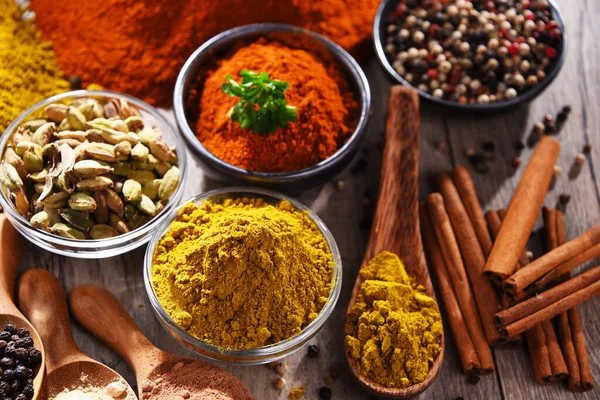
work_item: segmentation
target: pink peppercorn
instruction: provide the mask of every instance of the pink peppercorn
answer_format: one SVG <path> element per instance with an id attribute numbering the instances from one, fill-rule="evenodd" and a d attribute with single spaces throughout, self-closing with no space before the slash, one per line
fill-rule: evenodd
<path id="1" fill-rule="evenodd" d="M 520 47 L 518 42 L 513 42 L 508 49 L 510 55 L 517 55 L 519 52 L 519 47 Z"/>
<path id="2" fill-rule="evenodd" d="M 438 78 L 438 73 L 437 69 L 434 68 L 430 68 L 427 72 L 428 77 L 433 80 Z"/>
<path id="3" fill-rule="evenodd" d="M 556 57 L 557 55 L 557 50 L 552 47 L 547 47 L 545 50 L 545 54 L 548 58 L 552 59 Z"/>

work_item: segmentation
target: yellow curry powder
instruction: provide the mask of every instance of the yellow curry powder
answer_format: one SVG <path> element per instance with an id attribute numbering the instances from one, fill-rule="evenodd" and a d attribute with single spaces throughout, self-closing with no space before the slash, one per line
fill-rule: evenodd
<path id="1" fill-rule="evenodd" d="M 173 320 L 192 335 L 200 339 L 226 348 L 241 349 L 253 348 L 278 342 L 296 334 L 314 320 L 327 301 L 331 290 L 333 275 L 333 258 L 325 238 L 305 212 L 295 209 L 289 201 L 284 200 L 276 204 L 267 204 L 261 199 L 226 199 L 222 204 L 207 202 L 200 206 L 189 203 L 182 208 L 166 235 L 161 239 L 155 252 L 152 270 L 152 282 L 160 303 Z"/>
<path id="2" fill-rule="evenodd" d="M 63 77 L 50 42 L 42 42 L 40 35 L 29 21 L 24 21 L 22 17 L 23 12 L 14 0 L 0 0 L 0 94 L 0 133 L 23 111 L 37 102 L 52 95 L 69 90 L 69 84 Z"/>
<path id="3" fill-rule="evenodd" d="M 398 256 L 389 252 L 382 252 L 371 260 L 360 272 L 363 279 L 356 303 L 347 318 L 345 329 L 345 347 L 349 355 L 358 362 L 363 373 L 378 384 L 388 387 L 404 388 L 424 381 L 434 361 L 441 351 L 442 321 L 435 300 L 424 294 L 424 288 L 412 282 Z"/>

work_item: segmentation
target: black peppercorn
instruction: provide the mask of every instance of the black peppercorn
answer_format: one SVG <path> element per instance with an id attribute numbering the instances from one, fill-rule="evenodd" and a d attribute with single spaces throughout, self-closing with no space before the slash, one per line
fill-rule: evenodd
<path id="1" fill-rule="evenodd" d="M 15 364 L 14 359 L 10 357 L 5 357 L 1 359 L 0 360 L 0 367 L 4 369 L 10 369 L 14 368 Z"/>
<path id="2" fill-rule="evenodd" d="M 4 399 L 7 397 L 5 397 L 8 392 L 2 389 L 0 389 L 0 399 Z M 6 382 L 1 382 L 4 383 Z"/>
<path id="3" fill-rule="evenodd" d="M 30 337 L 25 337 L 19 340 L 21 340 L 23 344 L 22 348 L 23 347 L 26 348 L 29 348 L 33 347 L 34 343 L 32 338 Z"/>
<path id="4" fill-rule="evenodd" d="M 314 358 L 318 356 L 320 352 L 320 350 L 318 346 L 316 345 L 309 345 L 308 348 L 307 354 L 310 358 Z"/>
<path id="5" fill-rule="evenodd" d="M 15 377 L 18 379 L 26 379 L 29 377 L 28 372 L 28 368 L 24 366 L 19 366 L 14 369 L 14 371 Z"/>
<path id="6" fill-rule="evenodd" d="M 14 377 L 15 379 L 11 384 L 11 390 L 13 394 L 16 394 L 21 392 L 22 386 L 21 382 L 17 379 L 20 379 L 14 373 Z"/>
<path id="7" fill-rule="evenodd" d="M 18 328 L 17 335 L 20 337 L 29 337 L 30 335 L 30 333 L 28 329 L 26 328 L 20 328 L 19 330 Z"/>
<path id="8" fill-rule="evenodd" d="M 572 110 L 571 106 L 567 105 L 566 105 L 562 108 L 562 112 L 563 112 L 567 114 L 571 112 Z"/>
<path id="9" fill-rule="evenodd" d="M 23 394 L 19 394 L 15 399 L 16 400 L 28 400 L 27 396 Z"/>
<path id="10" fill-rule="evenodd" d="M 13 334 L 10 339 L 11 341 L 15 342 L 20 339 L 21 339 L 17 334 Z"/>
<path id="11" fill-rule="evenodd" d="M 29 351 L 29 357 L 31 361 L 33 364 L 37 364 L 41 362 L 42 359 L 42 355 L 40 350 L 33 348 L 32 347 Z"/>
<path id="12" fill-rule="evenodd" d="M 330 400 L 332 396 L 332 392 L 330 388 L 325 386 L 324 386 L 319 389 L 319 399 L 322 400 Z"/>
<path id="13" fill-rule="evenodd" d="M 9 323 L 5 325 L 4 326 L 4 331 L 9 332 L 11 335 L 17 332 L 17 330 L 16 326 L 10 323 Z"/>
<path id="14" fill-rule="evenodd" d="M 4 381 L 11 382 L 14 380 L 14 371 L 10 369 L 5 369 L 2 374 L 2 378 Z"/>
<path id="15" fill-rule="evenodd" d="M 7 357 L 14 358 L 16 355 L 16 350 L 14 346 L 11 346 L 10 344 L 5 348 L 4 352 L 4 356 Z"/>
<path id="16" fill-rule="evenodd" d="M 568 113 L 562 111 L 557 114 L 557 118 L 556 119 L 558 123 L 564 123 L 566 120 L 568 116 Z"/>
<path id="17" fill-rule="evenodd" d="M 19 339 L 15 340 L 15 346 L 18 350 L 20 348 L 25 348 L 26 346 L 25 347 L 26 341 L 25 343 L 25 338 L 17 338 Z"/>
<path id="18" fill-rule="evenodd" d="M 7 341 L 3 340 L 0 340 L 0 353 L 1 355 L 4 351 L 4 350 L 7 346 Z"/>
<path id="19" fill-rule="evenodd" d="M 0 331 L 0 340 L 10 341 L 11 339 L 12 334 L 10 332 L 6 331 L 2 331 L 1 333 Z"/>
<path id="20" fill-rule="evenodd" d="M 27 359 L 29 356 L 29 352 L 27 349 L 23 348 L 17 348 L 16 351 L 15 358 L 22 361 L 27 360 Z"/>
<path id="21" fill-rule="evenodd" d="M 27 384 L 23 389 L 23 394 L 29 398 L 33 397 L 34 393 L 34 388 L 32 384 Z"/>
<path id="22" fill-rule="evenodd" d="M 467 380 L 469 384 L 475 384 L 479 383 L 480 379 L 480 377 L 475 375 L 471 375 L 473 376 L 469 376 Z"/>
<path id="23" fill-rule="evenodd" d="M 5 393 L 9 393 L 10 391 L 10 384 L 6 383 L 8 382 L 0 381 L 0 390 L 4 391 Z"/>

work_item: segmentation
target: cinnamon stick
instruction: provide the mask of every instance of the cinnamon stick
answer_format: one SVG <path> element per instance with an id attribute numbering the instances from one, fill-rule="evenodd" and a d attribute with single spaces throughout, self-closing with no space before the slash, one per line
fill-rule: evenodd
<path id="1" fill-rule="evenodd" d="M 545 321 L 543 324 L 553 374 L 552 381 L 560 381 L 570 376 L 571 369 L 567 363 L 572 361 L 574 357 L 564 354 L 565 347 L 561 348 L 558 343 L 555 331 L 551 321 Z M 544 207 L 543 212 L 544 223 L 546 228 L 547 247 L 549 251 L 563 244 L 566 240 L 564 229 L 564 221 L 562 213 L 552 208 Z M 557 316 L 558 321 L 559 320 L 568 318 L 565 311 Z"/>
<path id="2" fill-rule="evenodd" d="M 555 269 L 562 264 L 583 253 L 589 254 L 588 250 L 592 247 L 600 243 L 600 223 L 574 239 L 559 246 L 515 273 L 504 282 L 504 290 L 510 294 L 515 295 L 519 292 L 523 291 L 527 286 Z"/>
<path id="3" fill-rule="evenodd" d="M 541 208 L 552 177 L 554 168 L 560 148 L 559 141 L 544 135 L 537 146 L 524 172 L 511 201 L 506 217 L 488 258 L 484 270 L 493 281 L 499 284 L 513 274 L 520 256 L 525 248 Z"/>
<path id="4" fill-rule="evenodd" d="M 569 388 L 575 392 L 582 392 L 590 390 L 594 387 L 588 352 L 586 347 L 584 335 L 579 314 L 576 307 L 569 310 L 568 313 L 572 336 L 579 366 L 580 376 L 580 382 L 569 381 Z"/>
<path id="5" fill-rule="evenodd" d="M 481 364 L 461 310 L 453 290 L 444 259 L 438 242 L 425 204 L 421 203 L 419 207 L 421 233 L 428 257 L 437 277 L 439 289 L 447 315 L 450 328 L 454 337 L 455 341 L 461 361 L 464 373 L 468 375 L 479 375 L 481 368 Z"/>
<path id="6" fill-rule="evenodd" d="M 487 342 L 474 297 L 469 284 L 457 241 L 452 228 L 444 203 L 443 197 L 438 193 L 432 193 L 427 198 L 427 205 L 429 213 L 439 245 L 446 263 L 449 276 L 453 285 L 455 294 L 461 309 L 481 364 L 481 374 L 488 374 L 494 372 L 494 366 L 490 348 Z"/>
<path id="7" fill-rule="evenodd" d="M 548 385 L 553 383 L 553 376 L 547 347 L 545 334 L 542 326 L 539 325 L 525 332 L 525 336 L 528 347 L 536 381 L 542 385 Z"/>
<path id="8" fill-rule="evenodd" d="M 557 302 L 594 284 L 600 281 L 600 265 L 594 268 L 585 272 L 543 292 L 538 295 L 513 306 L 496 314 L 494 319 L 496 326 L 501 327 L 507 326 L 536 312 L 552 305 Z"/>
<path id="9" fill-rule="evenodd" d="M 570 294 L 547 306 L 511 324 L 503 326 L 500 330 L 505 337 L 509 337 L 527 330 L 549 319 L 553 318 L 559 314 L 588 300 L 600 294 L 600 280 L 599 280 L 586 287 Z M 536 300 L 532 299 L 526 301 Z"/>
<path id="10" fill-rule="evenodd" d="M 560 346 L 559 346 L 555 331 L 551 321 L 547 320 L 542 323 L 542 327 L 544 331 L 546 343 L 552 374 L 550 378 L 550 382 L 555 383 L 563 380 L 568 377 L 568 370 Z"/>
<path id="11" fill-rule="evenodd" d="M 485 257 L 488 257 L 492 247 L 492 240 L 488 231 L 482 208 L 477 195 L 473 181 L 467 168 L 461 165 L 456 167 L 452 172 L 452 178 L 455 184 L 461 199 L 468 214 L 472 225 L 475 231 L 476 235 Z"/>
<path id="12" fill-rule="evenodd" d="M 538 292 L 556 279 L 568 273 L 576 267 L 584 263 L 585 262 L 600 256 L 600 244 L 598 244 L 581 253 L 564 263 L 563 263 L 526 288 L 527 291 L 532 292 Z"/>
<path id="13" fill-rule="evenodd" d="M 560 343 L 567 367 L 569 375 L 569 381 L 568 386 L 571 391 L 580 392 L 593 389 L 593 382 L 589 363 L 589 359 L 578 313 L 576 307 L 558 315 L 556 321 Z M 564 214 L 558 210 L 549 208 L 545 213 L 547 220 L 546 224 L 549 228 L 554 213 L 555 217 L 556 246 L 561 245 L 566 242 L 566 235 L 564 225 Z M 571 277 L 570 272 L 567 272 L 559 277 L 564 281 Z M 577 337 L 574 333 L 576 331 L 578 332 Z M 554 272 L 558 271 L 560 267 Z"/>
<path id="14" fill-rule="evenodd" d="M 502 337 L 494 325 L 494 315 L 502 308 L 496 294 L 495 288 L 483 273 L 483 268 L 485 264 L 485 257 L 468 214 L 449 173 L 442 172 L 437 175 L 437 182 L 444 201 L 449 218 L 457 240 L 471 286 L 487 340 L 491 346 L 503 346 L 507 344 L 507 339 Z"/>

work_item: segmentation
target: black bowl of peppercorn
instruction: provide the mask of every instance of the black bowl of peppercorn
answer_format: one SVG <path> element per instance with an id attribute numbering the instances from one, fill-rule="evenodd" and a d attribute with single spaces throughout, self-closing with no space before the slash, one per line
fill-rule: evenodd
<path id="1" fill-rule="evenodd" d="M 559 73 L 566 58 L 567 38 L 562 17 L 554 0 L 502 0 L 478 1 L 456 0 L 448 3 L 437 0 L 383 0 L 378 8 L 374 23 L 374 43 L 379 62 L 394 80 L 417 90 L 422 99 L 458 111 L 479 111 L 484 112 L 505 110 L 522 103 L 529 102 L 543 92 Z"/>

